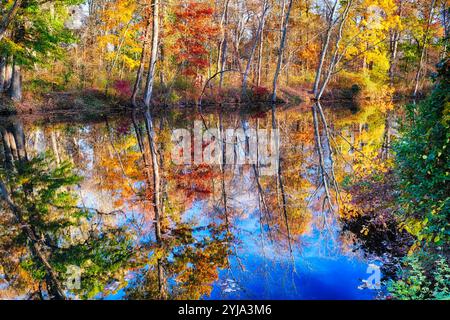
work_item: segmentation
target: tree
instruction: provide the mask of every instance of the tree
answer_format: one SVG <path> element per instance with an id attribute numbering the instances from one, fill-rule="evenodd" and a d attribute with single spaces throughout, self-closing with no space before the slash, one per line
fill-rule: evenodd
<path id="1" fill-rule="evenodd" d="M 181 6 L 174 10 L 175 19 L 175 23 L 170 33 L 175 39 L 172 49 L 175 60 L 182 74 L 190 78 L 195 80 L 197 76 L 202 74 L 210 65 L 210 57 L 209 50 L 218 33 L 218 28 L 212 24 L 212 19 L 214 14 L 214 10 L 208 3 L 194 2 L 189 2 L 185 5 Z"/>
<path id="2" fill-rule="evenodd" d="M 289 22 L 289 18 L 292 6 L 293 1 L 291 0 L 290 0 L 286 14 L 286 18 L 284 19 L 284 23 L 283 27 L 281 40 L 279 49 L 278 50 L 278 61 L 275 73 L 273 82 L 273 86 L 272 103 L 276 103 L 277 85 L 278 79 L 282 64 L 285 45 L 286 42 L 287 32 Z"/>
<path id="3" fill-rule="evenodd" d="M 149 110 L 150 104 L 152 98 L 156 66 L 158 56 L 158 52 L 159 46 L 158 47 L 159 37 L 159 8 L 160 4 L 159 0 L 152 0 L 151 4 L 153 13 L 152 18 L 153 23 L 152 36 L 152 47 L 151 56 L 149 64 L 149 69 L 147 77 L 147 81 L 144 93 L 144 103 L 148 111 Z"/>
<path id="4" fill-rule="evenodd" d="M 448 179 L 449 155 L 447 151 L 449 139 L 449 79 L 450 65 L 448 59 L 439 64 L 439 71 L 433 91 L 429 97 L 418 104 L 410 104 L 407 108 L 407 119 L 402 129 L 402 136 L 395 145 L 397 167 L 396 172 L 400 180 L 397 188 L 401 191 L 398 201 L 401 209 L 399 213 L 404 222 L 401 226 L 415 237 L 415 243 L 410 249 L 410 255 L 403 260 L 402 267 L 399 271 L 399 279 L 390 283 L 390 289 L 394 297 L 398 299 L 448 299 L 450 295 L 448 280 L 450 276 L 448 253 L 448 245 L 450 240 L 449 231 L 450 193 Z"/>
<path id="5" fill-rule="evenodd" d="M 74 41 L 72 34 L 64 27 L 64 21 L 67 16 L 67 9 L 69 5 L 77 4 L 80 1 L 72 0 L 56 1 L 49 6 L 44 6 L 37 1 L 32 0 L 24 2 L 15 2 L 13 9 L 15 13 L 14 20 L 11 18 L 7 25 L 12 27 L 7 37 L 6 31 L 2 34 L 0 42 L 0 57 L 12 56 L 13 60 L 13 72 L 9 94 L 12 99 L 20 101 L 22 97 L 22 68 L 29 68 L 36 64 L 44 64 L 49 62 L 52 57 L 61 57 L 64 52 L 62 45 L 67 45 Z"/>
<path id="6" fill-rule="evenodd" d="M 3 17 L 1 21 L 0 22 L 0 40 L 2 39 L 8 28 L 10 24 L 19 10 L 20 7 L 22 3 L 22 0 L 14 0 L 12 4 L 11 8 L 9 8 L 3 7 L 3 3 L 2 2 L 2 7 L 0 7 L 0 11 L 3 15 Z"/>
<path id="7" fill-rule="evenodd" d="M 262 8 L 262 13 L 260 14 L 259 21 L 257 29 L 251 49 L 244 72 L 242 78 L 242 96 L 245 96 L 247 92 L 247 87 L 248 77 L 256 48 L 262 33 L 267 14 L 269 13 L 271 7 L 269 5 L 267 0 L 264 0 Z"/>
<path id="8" fill-rule="evenodd" d="M 433 13 L 436 1 L 437 0 L 432 0 L 428 9 L 428 15 L 426 19 L 426 23 L 425 30 L 423 34 L 422 45 L 421 44 L 420 56 L 416 74 L 415 77 L 415 82 L 413 94 L 413 97 L 416 98 L 418 92 L 419 86 L 419 82 L 420 80 L 423 67 L 426 49 L 427 49 L 429 38 L 429 32 L 433 18 Z"/>

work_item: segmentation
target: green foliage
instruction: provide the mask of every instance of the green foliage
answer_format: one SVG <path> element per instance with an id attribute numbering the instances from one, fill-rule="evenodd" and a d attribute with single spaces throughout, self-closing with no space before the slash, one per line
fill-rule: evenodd
<path id="1" fill-rule="evenodd" d="M 389 91 L 385 84 L 386 82 L 386 76 L 381 76 L 377 77 L 369 73 L 351 72 L 344 70 L 338 74 L 336 79 L 337 79 L 335 86 L 341 90 L 343 89 L 345 98 L 367 98 L 375 100 L 385 97 L 389 92 Z"/>
<path id="2" fill-rule="evenodd" d="M 397 171 L 400 178 L 400 185 L 402 192 L 400 200 L 405 216 L 412 221 L 422 221 L 422 227 L 415 230 L 414 234 L 421 240 L 439 245 L 446 244 L 450 239 L 449 221 L 450 205 L 449 170 L 450 166 L 448 149 L 450 138 L 448 115 L 450 107 L 449 72 L 449 62 L 442 63 L 439 79 L 433 92 L 428 99 L 418 104 L 412 104 L 407 107 L 407 118 L 402 130 L 403 136 L 395 145 L 397 164 Z"/>
<path id="3" fill-rule="evenodd" d="M 42 79 L 33 79 L 25 84 L 25 87 L 27 91 L 34 93 L 49 93 L 53 91 L 58 90 L 58 91 L 63 89 L 63 86 L 60 85 L 54 82 L 49 81 Z"/>
<path id="4" fill-rule="evenodd" d="M 64 27 L 64 23 L 68 16 L 68 6 L 78 4 L 82 2 L 81 0 L 67 0 L 52 2 L 52 6 L 44 6 L 38 1 L 32 0 L 25 3 L 19 11 L 14 22 L 14 30 L 12 38 L 3 38 L 0 42 L 0 54 L 6 56 L 10 55 L 14 57 L 16 62 L 22 66 L 31 68 L 35 63 L 44 64 L 52 62 L 51 57 L 56 58 L 61 58 L 64 52 L 64 46 L 74 43 L 75 39 L 71 31 Z"/>
<path id="5" fill-rule="evenodd" d="M 450 300 L 450 268 L 446 259 L 440 255 L 431 256 L 425 252 L 421 252 L 407 257 L 403 261 L 407 268 L 403 269 L 399 275 L 399 280 L 395 281 L 391 281 L 388 285 L 388 289 L 393 298 L 403 300 L 423 300 L 427 299 Z"/>
<path id="6" fill-rule="evenodd" d="M 390 283 L 389 288 L 394 298 L 401 299 L 450 299 L 449 290 L 450 271 L 448 257 L 448 246 L 450 238 L 449 221 L 450 217 L 449 160 L 448 146 L 450 140 L 449 121 L 450 105 L 449 98 L 450 94 L 449 85 L 449 61 L 445 61 L 439 65 L 439 72 L 434 90 L 428 98 L 420 103 L 407 106 L 406 120 L 402 129 L 402 137 L 395 145 L 397 167 L 396 172 L 400 179 L 399 187 L 401 191 L 398 201 L 400 208 L 400 216 L 404 222 L 403 225 L 406 230 L 416 237 L 416 243 L 410 250 L 410 255 L 402 261 L 402 270 L 399 280 Z"/>
<path id="7" fill-rule="evenodd" d="M 8 186 L 11 191 L 11 197 L 23 214 L 23 220 L 29 224 L 38 238 L 43 239 L 43 244 L 46 249 L 48 262 L 58 275 L 60 282 L 65 283 L 70 274 L 66 273 L 71 266 L 81 267 L 81 288 L 71 290 L 81 298 L 92 298 L 98 294 L 107 292 L 107 288 L 113 281 L 120 286 L 127 284 L 123 278 L 124 273 L 119 271 L 128 264 L 133 251 L 133 242 L 125 227 L 115 226 L 104 226 L 97 215 L 90 210 L 77 206 L 78 200 L 73 188 L 82 180 L 79 176 L 73 174 L 72 164 L 65 162 L 56 167 L 52 158 L 46 155 L 42 155 L 28 161 L 16 162 L 15 170 L 1 171 L 0 175 L 8 182 Z M 46 270 L 41 262 L 35 255 L 33 250 L 29 250 L 20 263 L 21 268 L 37 281 L 45 280 Z M 21 233 L 14 239 L 17 247 L 27 247 L 30 239 Z M 78 234 L 74 236 L 74 231 Z"/>

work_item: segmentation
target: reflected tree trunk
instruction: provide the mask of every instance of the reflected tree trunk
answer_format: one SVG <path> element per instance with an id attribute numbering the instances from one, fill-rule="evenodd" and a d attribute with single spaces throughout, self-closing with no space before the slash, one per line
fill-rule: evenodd
<path id="1" fill-rule="evenodd" d="M 152 199 L 155 217 L 155 234 L 157 242 L 161 242 L 161 228 L 160 195 L 160 177 L 158 156 L 157 151 L 155 139 L 156 135 L 154 130 L 153 121 L 151 115 L 149 111 L 145 111 L 144 115 L 147 132 L 147 136 L 149 144 L 152 174 L 152 180 L 153 194 Z"/>
<path id="2" fill-rule="evenodd" d="M 0 126 L 0 129 L 5 158 L 5 167 L 9 169 L 14 168 L 14 161 L 27 161 L 28 158 L 26 149 L 24 132 L 22 123 L 18 120 L 11 120 L 7 124 Z"/>
<path id="3" fill-rule="evenodd" d="M 55 130 L 52 130 L 51 133 L 51 141 L 53 153 L 57 164 L 59 165 L 61 162 L 61 160 L 60 155 L 58 150 L 57 139 Z"/>
<path id="4" fill-rule="evenodd" d="M 221 188 L 222 192 L 221 193 L 222 201 L 224 212 L 227 231 L 227 238 L 230 234 L 230 225 L 228 207 L 228 196 L 226 190 L 225 177 L 226 155 L 226 143 L 227 143 L 223 126 L 223 119 L 222 114 L 223 108 L 219 112 L 219 132 L 221 136 L 219 140 L 220 140 L 221 152 L 220 166 L 221 176 Z"/>
<path id="5" fill-rule="evenodd" d="M 259 164 L 259 143 L 258 136 L 260 132 L 256 131 L 257 138 L 256 145 L 257 150 L 256 151 L 256 163 L 252 163 L 251 165 L 253 172 L 258 193 L 260 208 L 262 205 L 262 211 L 267 222 L 268 231 L 270 236 L 271 232 L 270 223 L 272 216 L 268 205 L 266 199 L 264 189 L 261 183 L 260 177 Z M 247 130 L 248 126 L 248 120 L 245 116 L 241 121 L 244 132 L 246 138 L 245 145 L 246 150 L 250 150 L 249 145 L 249 140 L 250 138 Z"/>
<path id="6" fill-rule="evenodd" d="M 333 206 L 331 202 L 331 199 L 329 183 L 329 178 L 328 173 L 326 169 L 322 144 L 321 138 L 320 127 L 318 117 L 318 107 L 315 103 L 312 108 L 313 121 L 314 127 L 314 133 L 316 144 L 316 148 L 319 160 L 319 170 L 320 180 L 321 180 L 320 184 L 324 187 L 325 195 L 324 204 L 326 201 L 331 209 Z"/>
<path id="7" fill-rule="evenodd" d="M 152 200 L 154 211 L 154 218 L 155 236 L 158 246 L 162 247 L 162 235 L 161 226 L 163 217 L 163 213 L 161 209 L 161 182 L 158 158 L 158 153 L 155 140 L 156 136 L 154 129 L 152 117 L 148 107 L 144 112 L 147 135 L 150 150 L 152 174 L 152 183 L 153 189 Z M 158 285 L 161 298 L 166 298 L 166 282 L 162 259 L 158 259 L 157 263 L 158 277 Z"/>
<path id="8" fill-rule="evenodd" d="M 276 152 L 276 167 L 277 165 L 276 171 L 277 187 L 278 185 L 281 194 L 282 204 L 282 211 L 285 224 L 287 232 L 289 248 L 291 255 L 292 255 L 291 233 L 290 232 L 289 219 L 287 209 L 287 201 L 284 184 L 282 172 L 282 168 L 280 158 L 280 144 L 279 137 L 275 134 L 275 150 L 272 150 L 272 152 Z M 272 105 L 272 130 L 277 130 L 277 125 L 276 114 L 274 105 Z"/>
<path id="9" fill-rule="evenodd" d="M 50 294 L 57 300 L 63 300 L 67 298 L 61 284 L 58 279 L 56 271 L 53 268 L 48 261 L 44 252 L 44 248 L 42 248 L 38 235 L 31 225 L 23 218 L 24 215 L 20 207 L 15 204 L 8 191 L 5 184 L 1 178 L 0 180 L 0 195 L 2 199 L 7 205 L 15 217 L 17 221 L 21 226 L 30 244 L 29 245 L 32 253 L 35 258 L 40 261 L 44 267 L 46 274 L 47 287 Z"/>
<path id="10" fill-rule="evenodd" d="M 36 231 L 34 227 L 28 221 L 24 219 L 25 215 L 22 208 L 17 205 L 11 195 L 3 179 L 0 179 L 0 198 L 11 212 L 21 227 L 28 242 L 29 247 L 33 256 L 41 263 L 46 273 L 45 277 L 49 294 L 54 299 L 62 300 L 67 298 L 61 284 L 58 279 L 57 273 L 50 264 L 47 259 L 46 251 L 41 242 L 43 235 Z M 22 123 L 18 120 L 13 120 L 9 123 L 0 127 L 3 146 L 5 153 L 5 167 L 10 170 L 20 170 L 20 166 L 16 168 L 14 161 L 24 162 L 28 160 L 26 149 L 24 132 Z"/>
<path id="11" fill-rule="evenodd" d="M 389 159 L 390 155 L 391 137 L 391 112 L 389 109 L 386 113 L 385 125 L 383 137 L 383 142 L 382 146 L 381 155 L 382 160 L 384 160 Z"/>
<path id="12" fill-rule="evenodd" d="M 322 208 L 324 211 L 327 204 L 330 210 L 334 210 L 335 208 L 332 202 L 331 190 L 331 186 L 334 188 L 336 205 L 339 206 L 341 198 L 339 187 L 336 178 L 334 168 L 334 160 L 333 149 L 330 142 L 332 138 L 324 113 L 319 101 L 317 101 L 312 108 L 314 128 L 314 134 L 316 142 L 316 148 L 319 159 L 319 170 L 320 182 L 319 189 L 322 185 L 324 188 L 325 196 L 323 202 Z M 329 168 L 327 168 L 326 162 L 325 152 L 328 152 L 328 156 Z M 318 117 L 320 116 L 322 125 L 322 131 Z M 322 137 L 324 136 L 325 148 L 322 143 Z"/>
<path id="13" fill-rule="evenodd" d="M 154 209 L 154 225 L 156 242 L 159 247 L 163 246 L 162 231 L 163 205 L 161 201 L 161 196 L 160 162 L 164 158 L 158 158 L 155 139 L 156 135 L 154 130 L 153 121 L 151 114 L 148 110 L 144 112 L 144 120 L 147 134 L 150 156 L 148 158 L 142 131 L 139 125 L 137 118 L 136 110 L 134 110 L 132 114 L 132 120 L 138 144 L 144 163 L 147 179 L 146 184 L 149 190 L 153 190 L 152 195 L 152 205 Z M 167 297 L 166 288 L 167 287 L 162 257 L 157 260 L 157 266 L 158 286 L 160 297 L 163 299 Z"/>

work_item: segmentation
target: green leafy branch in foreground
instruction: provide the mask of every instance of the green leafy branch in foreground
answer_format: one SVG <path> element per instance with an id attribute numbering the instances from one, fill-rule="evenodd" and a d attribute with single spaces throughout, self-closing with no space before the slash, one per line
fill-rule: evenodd
<path id="1" fill-rule="evenodd" d="M 15 170 L 1 171 L 0 175 L 10 191 L 10 197 L 16 209 L 15 217 L 8 220 L 9 225 L 3 225 L 1 229 L 3 235 L 13 240 L 1 244 L 7 245 L 9 254 L 0 256 L 1 267 L 6 271 L 19 268 L 21 277 L 38 286 L 40 298 L 51 297 L 51 288 L 53 284 L 49 282 L 49 273 L 54 272 L 62 285 L 68 282 L 71 276 L 68 272 L 73 265 L 81 269 L 80 288 L 69 288 L 63 285 L 66 295 L 74 294 L 81 298 L 90 298 L 122 287 L 126 284 L 124 280 L 125 270 L 129 263 L 133 250 L 132 240 L 125 227 L 116 226 L 118 224 L 106 225 L 99 216 L 88 210 L 76 206 L 78 199 L 74 191 L 74 185 L 80 182 L 81 178 L 73 174 L 72 164 L 66 162 L 56 167 L 49 156 L 40 156 L 28 161 L 15 164 Z M 20 226 L 26 224 L 32 233 L 25 233 Z M 40 252 L 36 252 L 35 244 L 39 244 Z M 76 230 L 77 238 L 72 236 Z M 17 256 L 19 257 L 18 261 L 12 259 Z M 44 284 L 47 290 L 42 290 Z"/>

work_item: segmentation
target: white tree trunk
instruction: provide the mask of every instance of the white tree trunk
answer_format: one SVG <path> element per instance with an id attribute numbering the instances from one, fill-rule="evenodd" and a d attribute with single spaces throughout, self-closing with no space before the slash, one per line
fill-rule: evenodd
<path id="1" fill-rule="evenodd" d="M 137 107 L 137 101 L 136 101 L 138 93 L 140 89 L 143 75 L 144 71 L 145 58 L 146 54 L 146 50 L 148 43 L 150 31 L 150 23 L 147 23 L 144 33 L 144 39 L 141 52 L 140 64 L 138 69 L 131 99 L 131 100 L 133 107 Z"/>
<path id="2" fill-rule="evenodd" d="M 328 25 L 324 41 L 322 47 L 321 55 L 319 60 L 319 64 L 316 71 L 316 75 L 313 89 L 315 97 L 318 94 L 319 86 L 320 81 L 323 67 L 328 50 L 328 45 L 329 47 L 330 40 L 334 25 L 333 18 L 337 10 L 337 8 L 338 0 L 335 0 L 335 2 L 329 14 L 328 21 Z"/>
<path id="3" fill-rule="evenodd" d="M 6 71 L 6 58 L 4 57 L 0 57 L 0 93 L 2 93 L 5 89 Z"/>
<path id="4" fill-rule="evenodd" d="M 153 90 L 155 76 L 156 64 L 158 56 L 159 27 L 159 0 L 152 0 L 153 14 L 153 19 L 152 42 L 152 48 L 151 57 L 149 65 L 149 69 L 147 78 L 147 82 L 144 97 L 144 103 L 147 108 L 151 107 L 150 106 Z"/>
<path id="5" fill-rule="evenodd" d="M 22 99 L 22 81 L 21 68 L 15 61 L 13 65 L 11 84 L 9 90 L 9 95 L 12 100 L 17 101 L 21 101 Z"/>
<path id="6" fill-rule="evenodd" d="M 278 60 L 277 67 L 275 73 L 273 82 L 273 86 L 272 103 L 276 103 L 277 93 L 277 86 L 278 78 L 280 73 L 283 60 L 283 56 L 285 47 L 287 32 L 289 20 L 290 13 L 292 6 L 293 0 L 290 0 L 286 14 L 286 17 L 284 21 L 282 37 L 281 38 L 279 50 L 278 55 Z"/>

